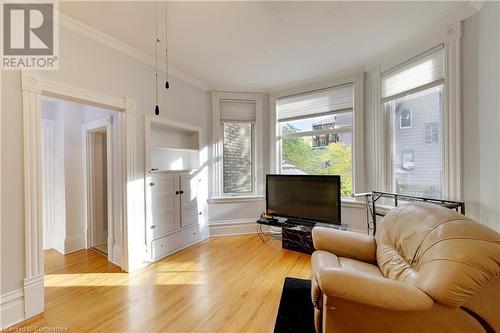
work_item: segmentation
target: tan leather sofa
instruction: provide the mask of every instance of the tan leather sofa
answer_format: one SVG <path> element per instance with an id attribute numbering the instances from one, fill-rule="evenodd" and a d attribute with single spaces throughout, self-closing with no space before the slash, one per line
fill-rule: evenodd
<path id="1" fill-rule="evenodd" d="M 500 332 L 500 234 L 452 210 L 431 204 L 413 203 L 395 208 L 379 224 L 375 237 L 359 233 L 320 227 L 313 228 L 312 235 L 316 250 L 312 256 L 312 300 L 314 305 L 316 332 Z"/>

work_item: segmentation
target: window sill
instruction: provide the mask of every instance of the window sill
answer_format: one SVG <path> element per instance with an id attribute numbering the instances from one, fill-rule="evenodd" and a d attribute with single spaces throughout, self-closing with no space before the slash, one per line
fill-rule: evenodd
<path id="1" fill-rule="evenodd" d="M 213 197 L 208 199 L 208 202 L 213 204 L 220 203 L 227 203 L 248 202 L 256 202 L 263 201 L 265 200 L 265 196 L 229 196 L 225 197 Z"/>
<path id="2" fill-rule="evenodd" d="M 361 200 L 353 198 L 341 198 L 341 206 L 344 207 L 361 208 L 365 209 L 366 207 L 366 202 L 363 200 Z"/>

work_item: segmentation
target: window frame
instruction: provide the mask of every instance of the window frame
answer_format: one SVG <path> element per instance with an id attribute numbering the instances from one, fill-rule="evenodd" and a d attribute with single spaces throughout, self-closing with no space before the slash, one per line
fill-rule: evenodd
<path id="1" fill-rule="evenodd" d="M 220 197 L 228 197 L 251 196 L 256 196 L 256 177 L 255 158 L 256 160 L 255 133 L 256 123 L 249 121 L 220 121 L 220 136 L 222 139 L 222 159 L 221 164 L 222 172 L 220 182 L 221 180 L 221 188 Z M 224 139 L 224 124 L 235 124 L 233 123 L 247 124 L 251 124 L 251 166 L 252 188 L 250 192 L 244 192 L 228 193 L 224 192 Z"/>
<path id="2" fill-rule="evenodd" d="M 212 140 L 211 151 L 212 161 L 209 165 L 211 169 L 210 191 L 209 194 L 211 202 L 233 202 L 253 200 L 263 200 L 264 190 L 264 178 L 263 131 L 263 94 L 259 93 L 242 93 L 214 91 L 211 93 L 212 101 L 213 122 L 212 127 Z M 253 189 L 252 193 L 245 193 L 230 195 L 224 195 L 223 188 L 223 137 L 222 122 L 220 116 L 220 106 L 222 101 L 241 102 L 251 102 L 255 103 L 256 109 L 256 113 L 254 125 L 252 145 L 253 157 Z M 238 122 L 237 120 L 227 121 L 228 122 Z M 247 119 L 240 122 L 249 122 Z"/>
<path id="3" fill-rule="evenodd" d="M 279 89 L 269 94 L 270 115 L 270 136 L 271 140 L 270 155 L 270 169 L 271 173 L 279 173 L 281 169 L 281 141 L 279 128 L 279 124 L 277 120 L 277 102 L 278 98 L 285 97 L 290 95 L 306 93 L 317 90 L 350 84 L 352 84 L 354 93 L 353 100 L 352 117 L 352 143 L 351 147 L 352 151 L 352 193 L 358 193 L 367 191 L 365 176 L 364 151 L 364 127 L 363 102 L 364 72 L 357 72 L 350 75 L 334 78 L 324 81 L 309 82 L 285 88 Z M 307 132 L 303 131 L 292 135 L 299 136 L 307 136 Z"/>
<path id="4" fill-rule="evenodd" d="M 443 197 L 452 200 L 463 200 L 462 183 L 462 102 L 461 79 L 462 72 L 461 64 L 462 23 L 458 21 L 435 34 L 423 43 L 416 45 L 404 52 L 383 57 L 371 68 L 369 75 L 372 86 L 372 94 L 371 98 L 373 117 L 373 156 L 372 181 L 370 185 L 373 190 L 389 191 L 393 190 L 393 183 L 391 178 L 393 161 L 391 160 L 393 155 L 390 138 L 393 131 L 391 126 L 394 122 L 386 111 L 386 104 L 382 96 L 382 73 L 387 71 L 415 58 L 427 51 L 436 47 L 436 45 L 442 44 L 444 51 L 444 73 L 442 101 L 443 109 L 442 135 L 439 142 L 444 146 L 443 153 L 444 164 L 443 173 Z"/>

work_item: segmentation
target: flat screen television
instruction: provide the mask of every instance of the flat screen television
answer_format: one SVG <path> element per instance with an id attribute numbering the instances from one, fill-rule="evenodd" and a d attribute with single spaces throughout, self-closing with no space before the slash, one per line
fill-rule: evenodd
<path id="1" fill-rule="evenodd" d="M 269 215 L 316 222 L 320 222 L 341 225 L 341 187 L 340 176 L 334 175 L 321 175 L 317 176 L 313 175 L 274 175 L 268 174 L 266 180 L 266 211 Z"/>

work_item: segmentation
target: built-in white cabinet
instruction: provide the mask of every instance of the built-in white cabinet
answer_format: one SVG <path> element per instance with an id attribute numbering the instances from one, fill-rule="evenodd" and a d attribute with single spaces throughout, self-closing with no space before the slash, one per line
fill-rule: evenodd
<path id="1" fill-rule="evenodd" d="M 148 189 L 150 200 L 150 213 L 151 217 L 149 227 L 151 230 L 152 240 L 158 239 L 179 230 L 181 225 L 180 175 L 158 174 L 156 175 L 151 175 L 149 179 Z"/>
<path id="2" fill-rule="evenodd" d="M 199 230 L 199 223 L 203 213 L 199 207 L 198 187 L 201 181 L 197 176 L 186 172 L 176 173 L 178 172 L 159 171 L 150 173 L 148 178 L 147 193 L 147 224 L 152 260 L 157 260 L 177 250 L 195 242 L 201 238 Z"/>
<path id="3" fill-rule="evenodd" d="M 145 179 L 146 203 L 146 242 L 151 261 L 155 261 L 201 240 L 207 236 L 208 232 L 205 225 L 206 197 L 206 170 L 200 170 L 200 131 L 197 127 L 156 118 L 147 117 L 145 130 L 146 138 L 146 175 Z"/>

